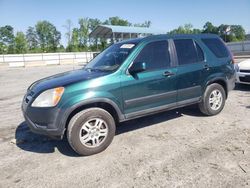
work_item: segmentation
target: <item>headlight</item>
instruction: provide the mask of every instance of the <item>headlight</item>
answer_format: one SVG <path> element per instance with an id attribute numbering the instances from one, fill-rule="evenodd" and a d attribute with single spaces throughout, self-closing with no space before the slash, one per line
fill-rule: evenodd
<path id="1" fill-rule="evenodd" d="M 235 71 L 238 72 L 240 71 L 238 64 L 235 63 L 234 66 Z"/>
<path id="2" fill-rule="evenodd" d="M 53 107 L 57 105 L 60 100 L 62 95 L 63 95 L 64 89 L 64 87 L 59 87 L 51 89 L 50 89 L 43 92 L 38 96 L 32 104 L 31 106 L 34 107 Z"/>

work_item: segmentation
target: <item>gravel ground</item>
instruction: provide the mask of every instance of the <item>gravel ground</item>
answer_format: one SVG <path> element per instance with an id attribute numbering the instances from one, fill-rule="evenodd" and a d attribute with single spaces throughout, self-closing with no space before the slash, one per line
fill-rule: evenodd
<path id="1" fill-rule="evenodd" d="M 0 68 L 0 160 L 0 187 L 104 187 L 234 187 L 250 187 L 250 86 L 239 86 L 230 93 L 224 109 L 219 115 L 212 117 L 205 117 L 193 106 L 179 109 L 122 123 L 117 129 L 117 134 L 108 149 L 101 153 L 90 157 L 81 157 L 76 155 L 69 146 L 66 140 L 60 141 L 51 140 L 46 137 L 31 133 L 25 123 L 20 109 L 22 98 L 28 86 L 34 81 L 46 76 L 72 69 L 72 66 L 53 66 L 49 67 L 17 68 L 13 69 L 7 68 Z"/>

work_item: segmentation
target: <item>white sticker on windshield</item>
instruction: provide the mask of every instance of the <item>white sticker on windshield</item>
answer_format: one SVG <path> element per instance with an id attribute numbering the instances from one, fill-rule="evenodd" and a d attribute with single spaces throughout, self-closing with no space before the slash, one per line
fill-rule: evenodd
<path id="1" fill-rule="evenodd" d="M 130 49 L 134 47 L 136 45 L 132 44 L 123 44 L 120 48 Z"/>

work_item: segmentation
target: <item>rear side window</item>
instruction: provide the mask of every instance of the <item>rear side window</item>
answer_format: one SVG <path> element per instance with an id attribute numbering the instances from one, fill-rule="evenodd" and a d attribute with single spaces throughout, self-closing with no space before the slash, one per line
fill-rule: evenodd
<path id="1" fill-rule="evenodd" d="M 168 41 L 155 41 L 157 42 L 152 42 L 146 45 L 139 54 L 136 58 L 134 62 L 145 62 L 147 70 L 151 70 L 158 69 L 171 66 L 170 65 L 170 55 L 168 49 Z"/>
<path id="2" fill-rule="evenodd" d="M 183 65 L 188 64 L 200 62 L 204 60 L 204 57 L 202 49 L 200 48 L 198 44 L 191 39 L 175 39 L 174 42 L 177 54 L 178 60 L 179 65 Z"/>
<path id="3" fill-rule="evenodd" d="M 221 58 L 228 57 L 229 55 L 229 53 L 227 49 L 220 39 L 216 38 L 206 38 L 202 39 L 202 40 L 207 47 L 213 52 L 216 57 Z"/>

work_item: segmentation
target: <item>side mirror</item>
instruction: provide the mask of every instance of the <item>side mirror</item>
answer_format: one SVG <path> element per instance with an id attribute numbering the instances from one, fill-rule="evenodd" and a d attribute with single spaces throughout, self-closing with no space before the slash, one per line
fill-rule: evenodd
<path id="1" fill-rule="evenodd" d="M 146 69 L 146 63 L 144 62 L 133 62 L 132 66 L 129 68 L 129 73 L 132 74 L 133 74 L 145 71 Z"/>

